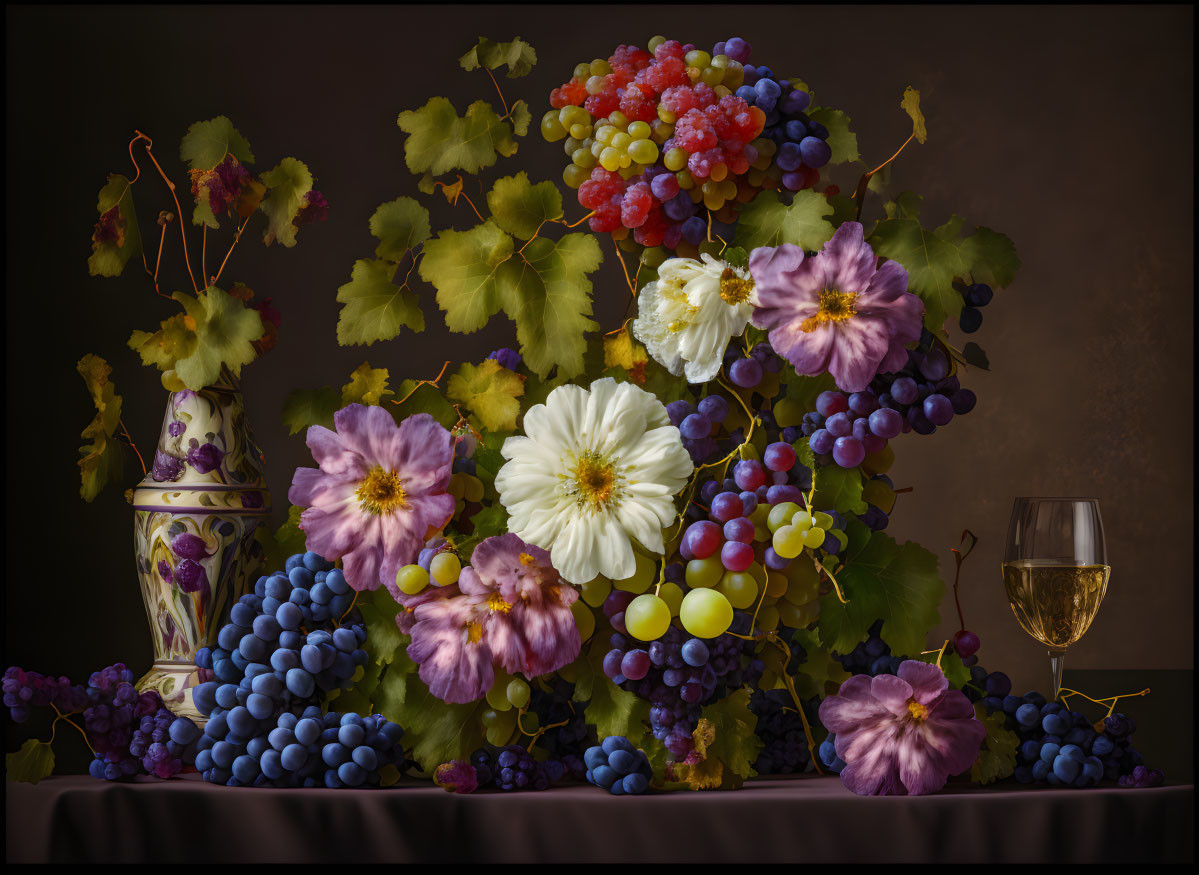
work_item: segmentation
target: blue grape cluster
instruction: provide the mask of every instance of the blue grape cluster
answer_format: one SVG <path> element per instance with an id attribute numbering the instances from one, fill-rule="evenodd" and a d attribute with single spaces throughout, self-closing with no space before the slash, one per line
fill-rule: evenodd
<path id="1" fill-rule="evenodd" d="M 562 780 L 577 770 L 581 762 L 577 756 L 565 758 L 553 758 L 541 761 L 536 760 L 530 751 L 518 745 L 509 745 L 493 751 L 486 749 L 478 749 L 470 756 L 470 763 L 474 767 L 479 787 L 494 786 L 506 792 L 521 791 L 541 791 Z"/>
<path id="2" fill-rule="evenodd" d="M 759 774 L 795 774 L 807 771 L 811 763 L 807 737 L 802 720 L 794 710 L 789 694 L 783 690 L 755 690 L 750 696 L 750 709 L 758 717 L 754 733 L 763 741 L 763 746 L 753 767 Z M 818 726 L 817 709 L 820 701 L 817 696 L 803 703 L 810 726 Z"/>
<path id="3" fill-rule="evenodd" d="M 1130 716 L 1115 714 L 1105 718 L 1103 732 L 1098 732 L 1087 717 L 1056 702 L 1047 702 L 1039 693 L 1030 693 L 1023 697 L 1005 696 L 1003 709 L 1012 719 L 1021 742 L 1017 752 L 1016 779 L 1022 783 L 1041 783 L 1079 787 L 1093 786 L 1101 780 L 1116 780 L 1132 775 L 1139 766 L 1144 771 L 1143 756 L 1131 745 L 1135 722 Z"/>
<path id="4" fill-rule="evenodd" d="M 717 701 L 746 683 L 755 684 L 765 668 L 762 661 L 752 656 L 754 642 L 726 633 L 713 639 L 698 639 L 672 624 L 663 636 L 642 648 L 629 638 L 623 624 L 623 609 L 633 598 L 632 593 L 616 590 L 609 595 L 602 608 L 615 630 L 609 639 L 611 648 L 603 659 L 603 670 L 610 680 L 651 703 L 650 724 L 654 735 L 678 761 L 683 759 L 693 748 L 692 736 L 704 703 Z M 748 635 L 751 616 L 736 610 L 729 632 Z"/>
<path id="5" fill-rule="evenodd" d="M 983 320 L 983 315 L 980 308 L 984 307 L 992 300 L 993 292 L 990 286 L 983 284 L 962 285 L 955 283 L 955 287 L 962 294 L 964 301 L 959 320 L 959 326 L 963 333 L 974 333 L 980 328 Z"/>
<path id="6" fill-rule="evenodd" d="M 892 655 L 890 646 L 880 637 L 883 620 L 876 620 L 868 630 L 866 639 L 860 642 L 847 655 L 833 652 L 833 656 L 849 674 L 866 674 L 872 676 L 896 673 L 904 657 Z"/>
<path id="7" fill-rule="evenodd" d="M 881 409 L 895 410 L 902 415 L 902 433 L 913 431 L 922 435 L 932 434 L 937 427 L 947 425 L 955 415 L 965 415 L 975 408 L 978 399 L 973 391 L 961 387 L 958 378 L 950 373 L 951 364 L 945 352 L 933 346 L 933 336 L 925 329 L 917 348 L 908 352 L 908 363 L 899 371 L 877 375 L 870 384 Z"/>
<path id="8" fill-rule="evenodd" d="M 642 751 L 635 749 L 629 740 L 622 736 L 607 736 L 600 745 L 588 748 L 584 756 L 586 768 L 586 779 L 589 783 L 607 790 L 614 795 L 638 795 L 646 792 L 653 774 L 647 755 Z"/>
<path id="9" fill-rule="evenodd" d="M 198 652 L 195 663 L 212 669 L 218 679 L 195 687 L 192 700 L 208 720 L 198 744 L 196 765 L 206 781 L 234 786 L 378 787 L 384 765 L 403 766 L 406 760 L 399 742 L 404 730 L 379 715 L 321 713 L 320 698 L 327 692 L 350 685 L 358 667 L 367 661 L 365 627 L 356 613 L 349 626 L 339 624 L 352 605 L 352 595 L 341 571 L 313 552 L 290 556 L 283 571 L 259 578 L 252 593 L 242 597 L 230 610 L 230 623 L 218 632 L 218 648 Z"/>

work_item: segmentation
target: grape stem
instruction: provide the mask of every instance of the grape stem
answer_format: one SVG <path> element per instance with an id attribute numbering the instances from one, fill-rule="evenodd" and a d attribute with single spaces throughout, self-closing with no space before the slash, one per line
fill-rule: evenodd
<path id="1" fill-rule="evenodd" d="M 489 68 L 484 65 L 480 65 L 487 73 L 496 89 L 498 95 L 505 111 L 505 115 L 501 118 L 506 118 L 510 117 L 511 112 L 499 86 L 497 81 Z"/>
<path id="2" fill-rule="evenodd" d="M 946 639 L 939 650 L 930 650 L 921 652 L 921 655 L 926 655 L 934 652 L 938 654 L 935 664 L 940 669 L 940 663 L 946 649 L 951 640 Z"/>
<path id="3" fill-rule="evenodd" d="M 963 531 L 959 545 L 965 542 L 968 535 L 972 541 L 963 554 L 958 548 L 949 548 L 955 555 L 955 577 L 953 586 L 955 602 L 960 622 L 960 631 L 965 631 L 964 617 L 960 602 L 959 591 L 959 582 L 961 566 L 976 545 L 978 538 L 968 529 Z"/>
<path id="4" fill-rule="evenodd" d="M 766 640 L 781 650 L 785 656 L 781 678 L 795 705 L 803 726 L 808 746 L 810 759 L 818 775 L 824 774 L 820 767 L 819 759 L 816 753 L 813 734 L 792 679 L 786 670 L 786 666 L 789 662 L 791 657 L 791 650 L 783 639 L 773 631 L 766 634 Z"/>
<path id="5" fill-rule="evenodd" d="M 130 154 L 132 158 L 132 145 L 139 140 L 146 140 L 145 149 L 147 155 L 154 164 L 170 191 L 176 207 L 176 215 L 180 217 L 179 225 L 186 266 L 192 283 L 194 292 L 198 295 L 199 291 L 190 263 L 182 214 L 182 210 L 177 197 L 175 184 L 169 179 L 153 155 L 152 150 L 153 141 L 150 137 L 135 129 L 136 136 L 130 144 Z M 137 174 L 140 175 L 140 167 Z"/>
<path id="6" fill-rule="evenodd" d="M 613 240 L 616 254 L 621 266 L 625 279 L 630 291 L 633 301 L 635 301 L 637 296 L 635 277 L 631 279 L 619 247 L 614 238 Z M 640 263 L 636 274 L 639 275 Z"/>
<path id="7" fill-rule="evenodd" d="M 239 240 L 252 215 L 247 216 L 239 227 L 233 241 L 212 281 L 213 286 L 218 282 L 228 260 Z"/>
<path id="8" fill-rule="evenodd" d="M 337 624 L 340 628 L 341 625 L 354 608 L 360 593 L 355 591 L 354 597 L 350 605 L 337 622 Z"/>
<path id="9" fill-rule="evenodd" d="M 88 740 L 87 733 L 77 724 L 66 715 L 61 712 L 55 704 L 51 703 L 51 706 L 57 716 L 52 726 L 52 734 L 48 744 L 52 744 L 55 736 L 56 729 L 56 725 L 60 719 L 73 727 L 80 733 L 83 738 L 85 743 L 94 756 L 97 753 Z"/>
<path id="10" fill-rule="evenodd" d="M 451 363 L 448 359 L 443 365 L 437 377 L 432 380 L 424 380 L 418 381 L 410 391 L 401 399 L 391 401 L 397 405 L 401 405 L 419 389 L 423 385 L 429 385 L 436 386 Z"/>
<path id="11" fill-rule="evenodd" d="M 570 719 L 542 727 L 531 733 L 523 729 L 522 719 L 527 711 L 527 706 L 518 708 L 516 724 L 522 734 L 531 737 L 526 749 L 531 752 L 539 737 L 549 730 L 555 728 L 567 725 Z"/>
<path id="12" fill-rule="evenodd" d="M 1093 698 L 1083 693 L 1067 688 L 1063 687 L 1059 689 L 1059 697 L 1064 703 L 1068 704 L 1068 697 L 1071 695 L 1079 696 L 1093 703 L 1104 706 L 1109 702 L 1111 703 L 1105 716 L 1111 716 L 1119 699 L 1148 695 L 1151 691 L 1149 687 L 1139 692 L 1098 699 Z"/>
<path id="13" fill-rule="evenodd" d="M 118 419 L 118 426 L 121 430 L 122 436 L 126 442 L 138 457 L 143 473 L 143 477 L 146 475 L 147 471 L 143 458 L 136 446 L 129 432 L 122 419 Z"/>

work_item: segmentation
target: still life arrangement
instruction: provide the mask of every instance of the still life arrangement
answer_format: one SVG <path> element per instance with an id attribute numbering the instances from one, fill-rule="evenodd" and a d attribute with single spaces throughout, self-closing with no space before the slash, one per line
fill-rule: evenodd
<path id="1" fill-rule="evenodd" d="M 3 677 L 4 702 L 17 723 L 43 707 L 84 735 L 97 779 L 168 778 L 194 767 L 206 781 L 232 786 L 389 787 L 408 773 L 454 792 L 539 790 L 576 780 L 618 795 L 685 789 L 735 789 L 757 775 L 834 772 L 857 795 L 928 795 L 953 781 L 1081 787 L 1160 784 L 1132 744 L 1135 721 L 1116 710 L 1121 696 L 1095 700 L 1068 689 L 1018 694 L 1005 674 L 979 666 L 980 639 L 964 623 L 949 642 L 926 645 L 947 594 L 936 552 L 885 534 L 899 491 L 888 475 L 897 443 L 926 439 L 976 407 L 968 373 L 990 365 L 978 343 L 953 346 L 950 330 L 974 335 L 996 293 L 1013 282 L 1020 263 L 1007 236 L 956 216 L 934 229 L 922 225 L 920 195 L 892 190 L 894 162 L 929 136 L 916 89 L 901 94 L 912 135 L 882 162 L 865 162 L 845 112 L 817 103 L 817 90 L 733 37 L 706 49 L 661 36 L 576 66 L 538 118 L 527 100 L 509 102 L 499 82 L 526 77 L 538 60 L 527 42 L 478 40 L 459 65 L 496 92 L 460 111 L 443 96 L 397 116 L 405 163 L 422 197 L 448 202 L 466 227 L 434 229 L 427 206 L 407 194 L 381 204 L 366 223 L 375 243 L 338 290 L 337 343 L 363 347 L 400 340 L 438 310 L 451 331 L 470 335 L 502 313 L 515 327 L 515 342 L 479 362 L 433 363 L 402 380 L 364 361 L 342 385 L 290 389 L 282 423 L 307 443 L 313 464 L 293 472 L 286 524 L 270 531 L 271 500 L 238 386 L 242 368 L 278 343 L 281 315 L 242 284 L 217 285 L 244 230 L 261 213 L 263 243 L 293 246 L 301 229 L 329 212 L 310 169 L 293 157 L 254 177 L 251 146 L 227 117 L 193 124 L 179 150 L 190 176 L 189 220 L 141 132 L 133 139 L 169 186 L 176 210 L 160 213 L 157 255 L 139 229 L 131 196 L 139 177 L 112 176 L 100 193 L 90 272 L 114 277 L 139 257 L 156 293 L 183 309 L 128 342 L 171 393 L 156 450 L 144 459 L 125 428 L 109 364 L 90 354 L 78 364 L 97 409 L 81 450 L 82 498 L 122 482 L 124 446 L 141 460 L 145 479 L 127 494 L 134 508 L 136 560 L 157 660 L 142 679 L 119 663 L 78 684 L 13 667 Z M 566 153 L 547 180 L 503 167 L 536 134 Z M 9 778 L 37 781 L 54 770 L 51 742 L 32 739 L 8 759 Z M 176 221 L 193 291 L 159 291 L 158 266 Z M 627 296 L 626 319 L 610 327 L 592 319 L 595 295 Z M 627 286 L 598 289 L 591 278 L 605 258 L 618 259 Z M 207 235 L 233 235 L 216 273 L 209 273 Z M 954 598 L 975 536 L 966 531 L 955 552 Z M 198 230 L 202 240 L 198 283 L 187 248 Z M 1097 719 L 1074 708 L 1080 698 L 1104 709 Z M 866 200 L 881 204 L 882 218 L 862 220 Z M 1086 632 L 1099 600 L 1066 643 Z M 843 193 L 834 171 L 858 180 Z"/>

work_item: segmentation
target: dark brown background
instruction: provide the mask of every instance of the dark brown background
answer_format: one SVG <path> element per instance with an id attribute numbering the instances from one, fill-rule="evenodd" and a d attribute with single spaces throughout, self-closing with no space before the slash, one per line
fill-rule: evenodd
<path id="1" fill-rule="evenodd" d="M 303 229 L 296 249 L 262 248 L 260 224 L 248 230 L 225 275 L 273 299 L 284 315 L 280 346 L 243 375 L 250 418 L 266 454 L 279 523 L 292 470 L 311 461 L 300 436 L 288 437 L 279 415 L 288 389 L 341 383 L 364 358 L 401 376 L 433 377 L 443 359 L 476 360 L 514 337 L 502 316 L 477 336 L 448 335 L 427 287 L 422 290 L 429 330 L 370 348 L 338 348 L 336 289 L 374 248 L 366 223 L 376 204 L 417 190 L 403 163 L 396 115 L 440 92 L 458 105 L 495 96 L 485 74 L 459 70 L 456 61 L 479 33 L 505 40 L 517 32 L 535 45 L 540 62 L 528 78 L 501 81 L 510 100 L 522 97 L 537 111 L 576 63 L 661 32 L 707 46 L 737 30 L 753 42 L 755 60 L 810 81 L 821 103 L 846 110 L 867 160 L 883 161 L 911 129 L 897 102 L 906 84 L 920 88 L 931 134 L 926 145 L 911 147 L 895 165 L 895 188 L 923 192 L 927 219 L 939 224 L 953 212 L 1011 235 L 1024 263 L 1016 283 L 989 306 L 976 340 L 989 352 L 994 372 L 969 374 L 979 407 L 930 438 L 911 435 L 896 440 L 895 485 L 916 487 L 900 500 L 889 533 L 922 542 L 952 571 L 950 548 L 966 526 L 982 539 L 966 568 L 962 598 L 968 625 L 982 637 L 982 664 L 1007 669 L 1020 689 L 1047 686 L 1045 655 L 1017 627 L 1002 593 L 998 564 L 1014 495 L 1095 495 L 1102 501 L 1113 573 L 1109 595 L 1092 629 L 1067 659 L 1072 668 L 1188 668 L 1192 666 L 1193 455 L 1193 13 L 1190 7 L 744 7 L 603 7 L 593 4 L 568 8 L 131 8 L 8 8 L 8 124 L 6 662 L 77 677 L 118 659 L 141 671 L 152 658 L 132 560 L 131 510 L 114 488 L 88 506 L 79 499 L 75 449 L 93 410 L 73 364 L 87 351 L 112 363 L 126 422 L 143 450 L 153 450 L 166 398 L 156 371 L 142 367 L 124 342 L 133 328 L 149 329 L 172 311 L 133 262 L 121 279 L 89 278 L 86 267 L 96 194 L 108 172 L 131 172 L 125 147 L 136 127 L 151 135 L 166 171 L 184 183 L 176 146 L 189 123 L 226 113 L 250 140 L 261 171 L 289 154 L 308 162 L 332 207 L 327 223 Z M 596 281 L 596 317 L 606 330 L 618 324 L 626 299 L 606 242 L 607 260 Z M 533 133 L 501 172 L 527 167 L 557 180 L 565 156 Z M 171 202 L 145 162 L 136 200 L 145 238 L 154 235 L 153 216 Z M 167 237 L 163 289 L 186 287 L 177 236 Z M 434 203 L 434 227 L 469 227 L 473 214 Z M 957 629 L 949 599 L 929 645 Z M 218 262 L 231 235 L 221 231 L 208 261 Z M 188 225 L 196 262 L 200 235 Z M 131 456 L 124 487 L 137 481 Z"/>

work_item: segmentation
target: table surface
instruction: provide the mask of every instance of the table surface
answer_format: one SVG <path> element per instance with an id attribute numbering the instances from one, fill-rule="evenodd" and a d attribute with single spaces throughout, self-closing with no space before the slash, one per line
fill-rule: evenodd
<path id="1" fill-rule="evenodd" d="M 283 790 L 207 785 L 193 774 L 166 781 L 145 777 L 128 784 L 98 781 L 85 776 L 52 777 L 34 785 L 7 783 L 7 862 L 16 862 L 640 862 L 1185 862 L 1193 860 L 1193 786 L 1189 784 L 1147 789 L 1031 789 L 1009 781 L 987 788 L 955 784 L 930 797 L 857 798 L 832 775 L 756 779 L 737 792 L 683 792 L 618 798 L 590 786 L 561 787 L 541 792 L 451 794 L 426 783 L 404 783 L 384 790 Z"/>

